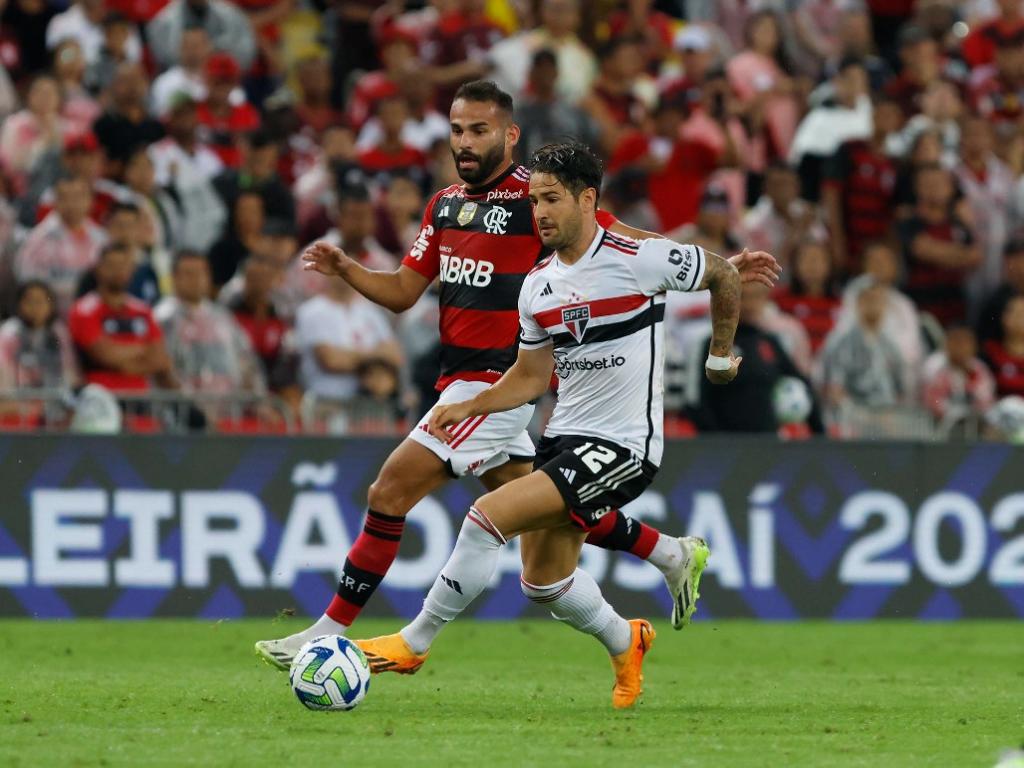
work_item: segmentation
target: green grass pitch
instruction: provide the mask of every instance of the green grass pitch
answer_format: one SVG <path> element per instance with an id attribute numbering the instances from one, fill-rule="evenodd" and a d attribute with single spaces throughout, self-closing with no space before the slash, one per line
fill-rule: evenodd
<path id="1" fill-rule="evenodd" d="M 427 665 L 415 677 L 375 676 L 366 701 L 352 713 L 307 712 L 290 693 L 286 675 L 261 664 L 252 652 L 253 641 L 297 630 L 300 622 L 244 621 L 50 622 L 0 621 L 0 766 L 368 766 L 568 766 L 649 768 L 653 766 L 940 766 L 947 768 L 994 765 L 999 750 L 1024 740 L 1024 632 L 1019 623 L 926 624 L 881 622 L 863 624 L 703 622 L 677 633 L 662 623 L 647 663 L 644 701 L 632 712 L 615 712 L 610 707 L 611 670 L 598 643 L 550 620 L 509 623 L 458 621 L 442 634 Z M 398 621 L 367 621 L 358 624 L 358 636 L 394 630 Z"/>

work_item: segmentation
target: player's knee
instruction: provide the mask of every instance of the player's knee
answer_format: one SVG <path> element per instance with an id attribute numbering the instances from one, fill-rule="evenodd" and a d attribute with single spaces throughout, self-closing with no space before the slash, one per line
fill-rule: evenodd
<path id="1" fill-rule="evenodd" d="M 367 495 L 368 508 L 385 515 L 404 517 L 415 502 L 410 502 L 410 494 L 396 480 L 380 475 L 369 487 Z"/>

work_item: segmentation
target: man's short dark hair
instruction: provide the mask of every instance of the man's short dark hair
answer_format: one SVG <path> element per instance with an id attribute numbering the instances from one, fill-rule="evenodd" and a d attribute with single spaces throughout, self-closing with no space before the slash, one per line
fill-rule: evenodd
<path id="1" fill-rule="evenodd" d="M 124 213 L 126 212 L 134 215 L 138 215 L 142 212 L 139 206 L 132 202 L 126 201 L 117 201 L 111 205 L 107 213 L 107 220 L 109 220 L 119 213 Z"/>
<path id="2" fill-rule="evenodd" d="M 469 101 L 494 103 L 499 109 L 510 115 L 513 113 L 513 100 L 511 95 L 504 91 L 495 83 L 489 80 L 477 80 L 463 84 L 456 92 L 454 98 Z"/>
<path id="3" fill-rule="evenodd" d="M 103 246 L 98 255 L 97 259 L 97 263 L 103 262 L 109 254 L 126 252 L 131 254 L 131 248 L 126 242 L 114 241 Z"/>
<path id="4" fill-rule="evenodd" d="M 208 263 L 207 257 L 200 251 L 189 249 L 182 249 L 175 254 L 172 267 L 172 273 L 176 273 L 180 265 L 185 261 L 192 259 L 200 260 L 204 262 Z"/>
<path id="5" fill-rule="evenodd" d="M 529 165 L 532 173 L 545 173 L 555 176 L 576 199 L 586 189 L 591 187 L 600 192 L 603 173 L 603 164 L 587 145 L 579 142 L 566 142 L 545 145 L 533 154 Z"/>
<path id="6" fill-rule="evenodd" d="M 264 148 L 273 145 L 277 145 L 276 141 L 269 131 L 261 127 L 250 132 L 246 135 L 246 139 L 250 147 L 255 150 Z"/>
<path id="7" fill-rule="evenodd" d="M 547 48 L 543 48 L 536 51 L 533 56 L 531 63 L 531 67 L 535 67 L 544 64 L 557 67 L 557 57 L 554 51 Z"/>

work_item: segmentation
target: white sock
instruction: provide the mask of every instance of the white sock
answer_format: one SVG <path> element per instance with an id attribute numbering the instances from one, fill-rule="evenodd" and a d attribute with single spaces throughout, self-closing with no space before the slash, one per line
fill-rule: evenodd
<path id="1" fill-rule="evenodd" d="M 300 640 L 303 644 L 318 637 L 329 635 L 344 635 L 349 627 L 332 619 L 325 613 L 312 625 L 306 629 L 287 638 L 292 639 Z"/>
<path id="2" fill-rule="evenodd" d="M 683 559 L 683 551 L 682 546 L 677 538 L 660 533 L 657 541 L 646 561 L 655 565 L 658 569 L 667 574 L 680 566 Z"/>
<path id="3" fill-rule="evenodd" d="M 611 655 L 621 654 L 629 648 L 632 634 L 630 624 L 615 612 L 611 605 L 604 599 L 596 582 L 590 575 L 578 567 L 571 576 L 552 585 L 537 586 L 521 580 L 522 591 L 531 601 L 548 607 L 553 617 L 586 634 L 594 636 L 604 645 Z"/>
<path id="4" fill-rule="evenodd" d="M 402 637 L 415 653 L 425 653 L 444 624 L 456 618 L 487 586 L 497 566 L 500 548 L 506 540 L 482 512 L 472 506 L 465 519 L 452 554 L 425 598 L 423 606 L 418 616 L 400 632 Z"/>

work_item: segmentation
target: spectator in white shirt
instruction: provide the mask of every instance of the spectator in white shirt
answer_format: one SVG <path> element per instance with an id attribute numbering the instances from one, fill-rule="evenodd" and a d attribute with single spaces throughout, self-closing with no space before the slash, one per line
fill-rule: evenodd
<path id="1" fill-rule="evenodd" d="M 63 317 L 70 308 L 81 276 L 95 265 L 97 257 L 107 238 L 103 230 L 88 218 L 92 200 L 92 192 L 87 181 L 81 177 L 63 177 L 55 185 L 55 208 L 29 234 L 15 258 L 14 268 L 15 276 L 21 283 L 30 279 L 41 279 L 53 289 L 59 311 Z"/>
<path id="2" fill-rule="evenodd" d="M 540 5 L 541 26 L 521 33 L 496 43 L 486 55 L 493 66 L 492 75 L 499 86 L 517 96 L 522 94 L 527 84 L 528 73 L 534 53 L 542 49 L 551 49 L 557 55 L 559 78 L 557 88 L 559 95 L 572 105 L 578 104 L 587 94 L 597 74 L 596 56 L 576 36 L 582 20 L 579 0 L 547 0 Z"/>
<path id="3" fill-rule="evenodd" d="M 150 93 L 152 113 L 160 117 L 167 113 L 176 94 L 185 93 L 198 103 L 204 101 L 207 93 L 205 78 L 205 65 L 212 51 L 209 36 L 203 27 L 192 27 L 184 30 L 181 35 L 178 63 L 162 73 L 153 81 Z"/>
<path id="4" fill-rule="evenodd" d="M 176 240 L 180 247 L 205 252 L 220 236 L 227 217 L 226 210 L 212 183 L 212 179 L 222 170 L 222 165 L 216 154 L 197 140 L 197 128 L 196 103 L 189 97 L 182 94 L 177 97 L 171 109 L 167 122 L 168 137 L 150 146 L 149 154 L 154 166 L 156 183 L 170 190 L 180 206 L 181 229 Z"/>
<path id="5" fill-rule="evenodd" d="M 103 23 L 107 11 L 103 0 L 79 0 L 66 11 L 52 18 L 46 30 L 46 46 L 50 51 L 55 50 L 64 40 L 71 39 L 79 42 L 87 64 L 92 65 L 99 61 L 101 51 L 105 43 Z M 128 60 L 137 62 L 142 60 L 142 46 L 138 33 L 133 30 L 125 47 L 125 54 Z"/>
<path id="6" fill-rule="evenodd" d="M 999 286 L 1003 275 L 1003 253 L 1010 235 L 1010 201 L 1015 177 L 1011 169 L 998 158 L 994 151 L 995 140 L 992 123 L 981 117 L 973 116 L 963 121 L 960 145 L 960 157 L 953 173 L 970 206 L 974 234 L 982 253 L 982 263 L 969 278 L 968 289 L 974 315 L 978 312 L 984 299 Z"/>
<path id="7" fill-rule="evenodd" d="M 261 367 L 255 355 L 249 338 L 228 309 L 210 300 L 211 279 L 209 266 L 205 257 L 200 253 L 185 251 L 176 256 L 173 273 L 174 295 L 160 301 L 153 313 L 164 334 L 166 347 L 176 376 L 185 391 L 225 394 L 234 392 L 263 393 L 266 389 Z"/>
<path id="8" fill-rule="evenodd" d="M 147 40 L 155 59 L 161 67 L 168 67 L 177 63 L 181 40 L 185 30 L 196 27 L 202 27 L 206 30 L 214 49 L 229 53 L 244 71 L 249 69 L 256 55 L 256 42 L 249 19 L 236 4 L 222 0 L 172 0 L 147 26 Z"/>
<path id="9" fill-rule="evenodd" d="M 860 59 L 850 58 L 842 61 L 838 71 L 832 78 L 834 97 L 809 111 L 801 121 L 790 147 L 789 162 L 800 166 L 804 197 L 816 199 L 821 180 L 823 162 L 833 156 L 844 142 L 856 139 L 868 139 L 873 133 L 873 114 L 866 71 Z"/>
<path id="10" fill-rule="evenodd" d="M 821 355 L 821 385 L 827 401 L 835 407 L 846 401 L 865 407 L 878 407 L 893 406 L 906 402 L 909 394 L 906 363 L 897 347 L 882 330 L 887 304 L 887 287 L 877 282 L 868 282 L 859 292 L 856 303 L 857 309 L 856 320 L 852 325 L 838 326 L 829 334 Z"/>
<path id="11" fill-rule="evenodd" d="M 359 371 L 373 362 L 380 361 L 397 369 L 401 367 L 403 357 L 386 312 L 360 295 L 343 280 L 331 279 L 324 294 L 314 297 L 299 307 L 296 322 L 296 345 L 300 352 L 300 380 L 305 389 L 319 398 L 336 401 L 349 401 L 359 394 Z"/>

